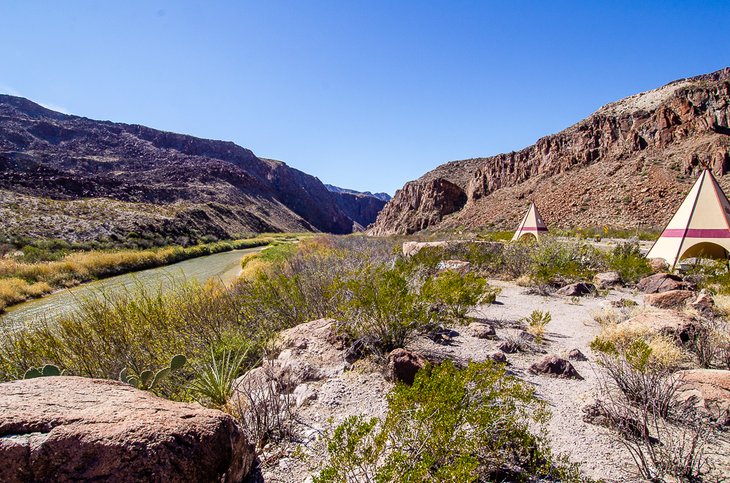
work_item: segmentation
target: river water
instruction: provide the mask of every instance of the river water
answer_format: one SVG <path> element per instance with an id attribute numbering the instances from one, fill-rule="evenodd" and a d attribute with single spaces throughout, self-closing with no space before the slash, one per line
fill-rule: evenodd
<path id="1" fill-rule="evenodd" d="M 249 249 L 235 250 L 187 260 L 166 266 L 116 276 L 80 285 L 76 287 L 55 292 L 42 298 L 29 301 L 8 308 L 6 313 L 0 315 L 0 326 L 17 327 L 31 323 L 42 318 L 50 320 L 69 313 L 78 308 L 80 300 L 103 292 L 110 295 L 132 291 L 141 286 L 151 290 L 163 290 L 175 281 L 194 280 L 203 283 L 214 278 L 228 284 L 237 278 L 241 268 L 240 261 L 245 254 L 261 250 L 263 246 Z"/>

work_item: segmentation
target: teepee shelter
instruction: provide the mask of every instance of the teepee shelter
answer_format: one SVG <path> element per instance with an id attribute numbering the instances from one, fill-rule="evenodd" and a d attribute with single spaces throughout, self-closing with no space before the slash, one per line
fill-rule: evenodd
<path id="1" fill-rule="evenodd" d="M 533 236 L 535 239 L 539 239 L 539 234 L 544 234 L 548 232 L 548 230 L 534 202 L 531 202 L 530 206 L 513 237 L 512 241 L 523 239 L 523 237 Z"/>
<path id="2" fill-rule="evenodd" d="M 663 258 L 673 270 L 678 261 L 684 258 L 702 257 L 715 258 L 726 258 L 730 252 L 730 202 L 709 169 L 705 169 L 701 174 L 659 238 L 647 254 L 647 258 Z"/>

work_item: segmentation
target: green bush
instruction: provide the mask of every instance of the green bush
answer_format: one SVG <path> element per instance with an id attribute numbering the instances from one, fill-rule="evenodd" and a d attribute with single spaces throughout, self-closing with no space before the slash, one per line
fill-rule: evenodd
<path id="1" fill-rule="evenodd" d="M 336 428 L 330 437 L 327 445 L 328 459 L 315 481 L 320 483 L 329 482 L 374 481 L 384 482 L 409 481 L 534 481 L 535 477 L 547 480 L 582 481 L 577 467 L 557 463 L 551 455 L 546 440 L 538 432 L 549 416 L 545 404 L 536 397 L 532 387 L 507 374 L 501 365 L 489 361 L 482 363 L 471 363 L 464 369 L 458 369 L 450 362 L 418 371 L 413 386 L 399 384 L 388 394 L 388 412 L 383 420 L 352 417 Z"/>
<path id="2" fill-rule="evenodd" d="M 614 247 L 607 260 L 608 267 L 619 274 L 624 283 L 636 283 L 640 279 L 652 273 L 652 270 L 646 258 L 641 253 L 638 242 L 633 242 L 629 241 L 618 245 Z"/>
<path id="3" fill-rule="evenodd" d="M 463 320 L 468 310 L 480 303 L 490 304 L 494 302 L 499 291 L 488 286 L 487 280 L 471 272 L 464 274 L 452 270 L 448 270 L 426 280 L 420 292 L 428 302 L 444 305 L 447 309 L 447 313 L 455 320 Z"/>
<path id="4" fill-rule="evenodd" d="M 409 287 L 409 281 L 400 270 L 389 269 L 382 265 L 364 270 L 360 275 L 349 280 L 345 285 L 347 292 L 347 300 L 342 303 L 342 330 L 349 339 L 361 341 L 370 352 L 379 355 L 384 355 L 396 348 L 403 346 L 408 338 L 416 332 L 430 326 L 433 322 L 429 313 L 427 303 Z"/>
<path id="5" fill-rule="evenodd" d="M 550 239 L 544 239 L 532 247 L 530 258 L 529 275 L 534 284 L 540 286 L 561 285 L 591 278 L 594 274 L 604 266 L 602 254 L 596 249 L 588 244 L 563 243 Z"/>

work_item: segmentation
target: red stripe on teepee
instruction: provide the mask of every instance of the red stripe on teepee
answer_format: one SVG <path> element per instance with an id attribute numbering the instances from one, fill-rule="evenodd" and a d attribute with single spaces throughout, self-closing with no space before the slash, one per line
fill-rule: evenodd
<path id="1" fill-rule="evenodd" d="M 545 227 L 524 227 L 519 231 L 533 231 L 542 232 L 546 232 L 549 230 Z"/>
<path id="2" fill-rule="evenodd" d="M 685 236 L 688 238 L 730 238 L 730 230 L 726 229 L 665 229 L 661 236 L 664 237 L 678 237 L 680 238 Z"/>

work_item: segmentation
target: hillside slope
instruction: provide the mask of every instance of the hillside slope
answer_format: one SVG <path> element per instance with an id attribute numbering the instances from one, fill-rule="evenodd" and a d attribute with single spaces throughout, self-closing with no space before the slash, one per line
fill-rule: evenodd
<path id="1" fill-rule="evenodd" d="M 0 237 L 50 237 L 76 241 L 123 239 L 131 234 L 155 239 L 196 239 L 203 236 L 230 237 L 249 232 L 308 231 L 348 233 L 363 221 L 353 219 L 339 207 L 341 203 L 358 204 L 360 200 L 340 200 L 342 195 L 331 192 L 316 178 L 277 161 L 259 158 L 249 150 L 230 142 L 209 140 L 132 125 L 95 120 L 53 112 L 23 98 L 0 95 L 0 216 L 3 220 Z M 364 211 L 370 209 L 370 198 L 362 201 Z"/>
<path id="2" fill-rule="evenodd" d="M 377 235 L 413 233 L 424 229 L 487 228 L 511 229 L 516 226 L 530 199 L 535 201 L 548 226 L 578 227 L 607 225 L 618 228 L 656 228 L 665 224 L 686 193 L 702 165 L 709 165 L 718 176 L 725 175 L 730 166 L 730 67 L 713 73 L 676 81 L 658 89 L 635 95 L 605 106 L 587 118 L 559 133 L 541 138 L 533 145 L 516 152 L 447 163 L 406 184 L 380 213 L 370 233 Z M 726 189 L 730 180 L 724 177 L 719 180 Z"/>

